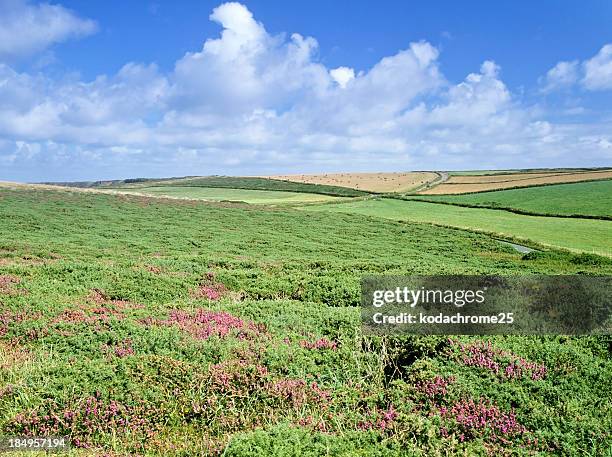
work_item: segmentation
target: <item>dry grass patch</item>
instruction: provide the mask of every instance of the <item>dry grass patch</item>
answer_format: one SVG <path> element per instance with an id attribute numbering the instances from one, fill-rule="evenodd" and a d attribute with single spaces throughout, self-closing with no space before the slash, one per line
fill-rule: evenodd
<path id="1" fill-rule="evenodd" d="M 285 175 L 269 176 L 268 178 L 300 183 L 311 184 L 331 185 L 351 188 L 364 191 L 379 192 L 405 192 L 416 188 L 436 179 L 438 175 L 432 172 L 399 172 L 397 173 L 331 173 L 308 175 L 304 174 L 300 175 Z"/>
<path id="2" fill-rule="evenodd" d="M 32 360 L 32 355 L 27 349 L 19 345 L 14 341 L 0 341 L 0 370 L 12 370 L 21 367 L 21 368 Z M 11 387 L 0 387 L 0 393 L 7 393 L 6 391 Z"/>

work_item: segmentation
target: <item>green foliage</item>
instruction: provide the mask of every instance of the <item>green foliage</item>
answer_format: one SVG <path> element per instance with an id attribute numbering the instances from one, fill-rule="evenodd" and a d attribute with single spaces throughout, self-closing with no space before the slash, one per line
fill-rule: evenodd
<path id="1" fill-rule="evenodd" d="M 0 192 L 0 276 L 11 278 L 0 292 L 0 431 L 4 434 L 58 432 L 102 455 L 220 455 L 394 455 L 604 455 L 611 443 L 612 342 L 609 337 L 488 337 L 503 362 L 520 358 L 547 369 L 545 378 L 505 378 L 485 367 L 465 364 L 456 343 L 481 344 L 485 338 L 461 337 L 451 343 L 447 337 L 371 338 L 360 333 L 359 280 L 365 274 L 465 273 L 566 273 L 611 274 L 612 264 L 602 257 L 553 251 L 520 255 L 484 235 L 423 224 L 323 212 L 165 200 L 77 192 L 5 191 Z M 497 442 L 492 428 L 469 427 L 442 411 L 472 400 L 491 403 L 492 412 L 515 419 L 527 431 L 502 437 L 507 443 Z M 213 286 L 221 297 L 208 298 L 204 292 Z M 431 395 L 432 382 L 445 386 Z"/>
<path id="2" fill-rule="evenodd" d="M 288 425 L 281 425 L 268 430 L 259 430 L 245 434 L 240 434 L 233 437 L 225 451 L 223 456 L 232 457 L 257 457 L 261 456 L 284 457 L 302 456 L 307 457 L 330 456 L 361 456 L 365 457 L 402 455 L 397 446 L 381 443 L 380 437 L 370 432 L 355 432 L 340 436 L 326 434 L 319 432 L 312 433 L 302 428 L 292 427 Z"/>

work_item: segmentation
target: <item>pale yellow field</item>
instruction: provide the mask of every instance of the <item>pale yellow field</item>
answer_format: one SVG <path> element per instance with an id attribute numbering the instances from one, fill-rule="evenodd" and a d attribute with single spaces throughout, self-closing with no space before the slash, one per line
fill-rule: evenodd
<path id="1" fill-rule="evenodd" d="M 431 172 L 408 172 L 386 173 L 330 173 L 310 175 L 303 174 L 299 175 L 288 175 L 266 176 L 269 178 L 301 183 L 332 185 L 374 192 L 406 192 L 417 188 L 437 178 L 438 174 Z"/>
<path id="2" fill-rule="evenodd" d="M 453 176 L 447 181 L 437 186 L 425 190 L 418 193 L 423 195 L 457 194 L 518 187 L 522 187 L 534 185 L 567 183 L 601 179 L 612 179 L 612 170 L 603 170 L 602 171 L 580 172 L 524 173 L 510 174 L 506 175 L 482 176 Z"/>
<path id="3" fill-rule="evenodd" d="M 502 174 L 492 175 L 471 175 L 451 176 L 447 182 L 448 183 L 494 183 L 510 181 L 517 181 L 539 179 L 539 178 L 572 174 L 576 174 L 578 173 L 556 172 L 542 172 L 530 173 L 525 172 L 525 173 Z"/>

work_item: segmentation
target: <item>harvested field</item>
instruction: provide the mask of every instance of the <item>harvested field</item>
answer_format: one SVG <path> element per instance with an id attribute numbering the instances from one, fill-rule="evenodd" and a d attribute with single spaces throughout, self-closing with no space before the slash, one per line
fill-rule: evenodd
<path id="1" fill-rule="evenodd" d="M 604 170 L 600 171 L 580 172 L 527 173 L 523 173 L 499 175 L 451 176 L 449 180 L 438 186 L 420 192 L 420 194 L 428 195 L 457 194 L 506 189 L 510 188 L 552 184 L 568 183 L 612 178 L 612 170 Z"/>
<path id="2" fill-rule="evenodd" d="M 417 188 L 437 178 L 439 174 L 431 172 L 405 172 L 401 173 L 331 173 L 308 175 L 304 174 L 300 175 L 284 175 L 270 176 L 269 178 L 273 179 L 310 184 L 330 185 L 344 187 L 373 192 L 406 192 Z"/>

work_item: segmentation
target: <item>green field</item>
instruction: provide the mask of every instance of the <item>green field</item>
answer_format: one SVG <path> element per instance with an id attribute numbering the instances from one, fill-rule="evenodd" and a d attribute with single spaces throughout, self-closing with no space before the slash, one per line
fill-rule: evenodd
<path id="1" fill-rule="evenodd" d="M 169 186 L 162 186 L 140 187 L 131 190 L 145 195 L 177 197 L 182 198 L 222 201 L 241 201 L 246 203 L 261 204 L 299 203 L 330 201 L 341 199 L 341 197 L 336 197 L 328 195 L 299 192 L 273 191 L 242 189 L 221 188 L 186 186 Z"/>
<path id="2" fill-rule="evenodd" d="M 570 250 L 612 256 L 612 222 L 603 220 L 576 219 L 521 215 L 498 210 L 462 207 L 410 200 L 384 199 L 372 199 L 362 201 L 309 207 L 308 210 L 315 210 L 358 214 L 400 221 L 424 222 L 479 231 L 518 241 L 533 241 L 542 245 L 568 249 Z"/>
<path id="3" fill-rule="evenodd" d="M 204 177 L 195 177 L 152 179 L 144 178 L 109 181 L 62 183 L 54 183 L 60 185 L 89 188 L 102 188 L 135 189 L 143 187 L 177 186 L 186 187 L 242 189 L 290 192 L 299 192 L 348 197 L 354 197 L 368 195 L 368 192 L 338 186 L 300 183 L 257 177 L 206 176 Z"/>
<path id="4" fill-rule="evenodd" d="M 224 455 L 229 456 L 358 455 L 401 456 L 424 455 L 604 455 L 612 444 L 610 337 L 459 337 L 437 336 L 396 338 L 365 337 L 359 325 L 360 279 L 364 274 L 486 274 L 565 273 L 612 274 L 612 262 L 607 258 L 552 250 L 524 256 L 484 235 L 441 227 L 347 214 L 90 193 L 0 189 L 0 431 L 7 435 L 63 435 L 82 451 L 73 455 Z M 480 351 L 486 341 L 495 350 L 486 357 L 502 367 L 519 361 L 533 368 L 513 377 L 464 362 L 465 351 Z M 481 427 L 447 412 L 471 407 Z M 371 205 L 415 207 L 423 203 L 384 200 Z"/>
<path id="5" fill-rule="evenodd" d="M 606 180 L 545 186 L 457 195 L 410 197 L 415 199 L 431 201 L 447 202 L 459 205 L 475 206 L 488 208 L 507 209 L 535 214 L 574 216 L 612 217 L 612 180 Z"/>

